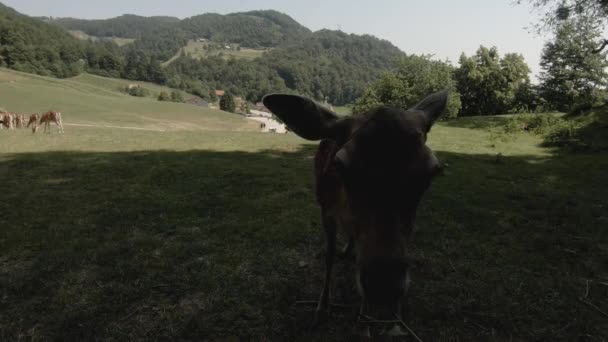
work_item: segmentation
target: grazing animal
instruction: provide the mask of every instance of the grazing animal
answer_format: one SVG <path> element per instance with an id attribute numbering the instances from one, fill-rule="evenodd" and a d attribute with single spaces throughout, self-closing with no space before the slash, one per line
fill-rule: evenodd
<path id="1" fill-rule="evenodd" d="M 40 125 L 44 124 L 44 132 L 46 133 L 50 133 L 50 123 L 53 122 L 58 126 L 58 129 L 59 133 L 64 133 L 63 125 L 62 123 L 61 112 L 49 111 L 41 116 L 39 121 Z"/>
<path id="2" fill-rule="evenodd" d="M 30 115 L 30 117 L 26 127 L 29 128 L 31 124 L 32 128 L 32 133 L 36 133 L 38 128 L 38 123 L 40 119 L 40 117 L 37 113 Z"/>
<path id="3" fill-rule="evenodd" d="M 361 115 L 341 118 L 330 110 L 307 98 L 293 95 L 273 94 L 264 97 L 263 103 L 288 126 L 290 130 L 306 140 L 321 140 L 313 162 L 316 184 L 316 197 L 321 209 L 322 226 L 326 234 L 326 261 L 325 279 L 315 316 L 317 323 L 321 314 L 327 314 L 330 297 L 329 290 L 334 256 L 336 249 L 336 229 L 341 228 L 350 239 L 344 250 L 345 253 L 355 252 L 357 273 L 356 278 L 358 290 L 362 298 L 361 310 L 366 311 L 370 307 L 387 307 L 396 316 L 401 316 L 401 303 L 406 294 L 409 282 L 408 244 L 414 227 L 417 208 L 422 197 L 435 175 L 440 173 L 442 167 L 435 155 L 426 145 L 427 136 L 432 126 L 445 109 L 448 95 L 447 90 L 430 95 L 408 111 L 384 106 Z"/>
<path id="4" fill-rule="evenodd" d="M 15 112 L 14 117 L 14 124 L 15 128 L 25 128 L 25 115 L 21 114 L 16 114 Z"/>
<path id="5" fill-rule="evenodd" d="M 2 122 L 4 127 L 8 129 L 14 129 L 14 114 L 6 112 L 2 113 L 0 113 L 0 115 L 2 118 Z"/>

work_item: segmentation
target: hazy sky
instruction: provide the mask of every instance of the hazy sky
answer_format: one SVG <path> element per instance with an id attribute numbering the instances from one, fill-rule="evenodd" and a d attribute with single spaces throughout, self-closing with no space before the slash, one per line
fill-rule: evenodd
<path id="1" fill-rule="evenodd" d="M 0 0 L 5 4 L 25 14 L 36 16 L 44 16 L 90 18 L 107 18 L 127 13 L 147 16 L 156 15 L 167 15 L 181 18 L 208 12 L 227 13 L 257 9 L 274 9 L 285 13 L 312 30 L 327 29 L 340 29 L 345 32 L 361 34 L 366 33 L 388 40 L 407 53 L 432 54 L 441 59 L 448 59 L 456 64 L 462 51 L 471 56 L 480 45 L 498 47 L 500 53 L 511 52 L 521 52 L 533 71 L 537 74 L 540 55 L 545 38 L 529 33 L 527 29 L 536 18 L 527 5 L 514 5 L 514 0 L 380 0 L 368 1 L 346 0 L 319 0 L 297 1 L 273 0 L 213 0 L 108 0 L 100 1 L 66 0 Z"/>

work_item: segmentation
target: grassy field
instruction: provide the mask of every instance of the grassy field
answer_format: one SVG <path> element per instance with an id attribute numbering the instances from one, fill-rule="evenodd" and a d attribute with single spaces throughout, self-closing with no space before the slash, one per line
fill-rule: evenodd
<path id="1" fill-rule="evenodd" d="M 188 44 L 179 51 L 176 55 L 162 65 L 167 65 L 184 53 L 198 59 L 206 58 L 212 56 L 217 56 L 221 54 L 225 59 L 232 57 L 239 59 L 244 59 L 251 60 L 259 57 L 267 50 L 244 48 L 237 50 L 236 47 L 231 45 L 231 49 L 226 49 L 223 45 L 215 43 L 211 44 L 208 42 L 200 42 L 192 40 L 188 42 Z M 210 48 L 211 45 L 217 46 L 222 48 Z"/>
<path id="2" fill-rule="evenodd" d="M 316 299 L 321 288 L 323 267 L 319 212 L 313 200 L 312 157 L 315 146 L 294 136 L 241 132 L 154 132 L 72 127 L 63 135 L 32 135 L 24 131 L 0 131 L 0 286 L 0 341 L 30 340 L 183 341 L 351 340 L 355 331 L 356 308 L 333 311 L 327 326 L 310 330 L 311 310 L 291 305 L 296 301 Z M 509 139 L 497 138 L 490 130 L 505 123 L 503 118 L 468 118 L 439 124 L 431 133 L 430 144 L 449 166 L 448 175 L 437 180 L 421 205 L 414 248 L 415 265 L 407 324 L 425 341 L 605 341 L 608 337 L 608 196 L 608 158 L 603 154 L 565 154 L 542 148 L 538 137 L 523 133 Z M 344 260 L 337 262 L 333 292 L 336 302 L 358 305 L 351 262 Z M 123 101 L 121 95 L 100 95 L 82 90 L 82 96 L 104 96 L 108 102 Z M 19 83 L 12 86 L 0 82 L 0 96 Z M 59 98 L 59 92 L 37 95 Z M 59 81 L 62 91 L 73 89 Z M 45 80 L 28 80 L 34 86 Z"/>
<path id="3" fill-rule="evenodd" d="M 88 40 L 90 39 L 94 41 L 101 39 L 105 39 L 110 40 L 116 43 L 117 45 L 122 46 L 129 44 L 135 41 L 135 39 L 128 38 L 114 37 L 104 37 L 102 38 L 94 36 L 91 36 L 86 33 L 82 31 L 76 30 L 69 30 L 68 32 L 73 36 L 79 39 L 84 40 Z"/>
<path id="4" fill-rule="evenodd" d="M 106 78 L 85 74 L 69 79 L 61 80 L 20 73 L 0 68 L 0 108 L 15 112 L 29 113 L 56 110 L 63 112 L 63 119 L 65 124 L 109 125 L 161 130 L 219 130 L 223 131 L 236 130 L 258 130 L 258 126 L 240 116 L 211 109 L 191 105 L 157 101 L 154 95 L 163 90 L 171 91 L 167 88 L 147 83 Z M 151 91 L 151 97 L 139 98 L 124 94 L 118 89 L 130 84 L 138 84 Z"/>
<path id="5" fill-rule="evenodd" d="M 334 106 L 334 110 L 337 114 L 345 116 L 348 115 L 352 114 L 352 106 Z"/>

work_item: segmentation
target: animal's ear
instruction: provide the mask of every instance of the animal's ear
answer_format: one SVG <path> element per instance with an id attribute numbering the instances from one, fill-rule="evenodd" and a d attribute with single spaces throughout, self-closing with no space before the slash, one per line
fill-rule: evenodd
<path id="1" fill-rule="evenodd" d="M 301 137 L 308 140 L 335 139 L 336 131 L 336 124 L 340 121 L 338 117 L 335 113 L 312 100 L 301 96 L 282 94 L 269 94 L 264 97 L 262 101 L 265 106 L 273 113 L 281 119 L 288 127 L 291 130 Z"/>
<path id="2" fill-rule="evenodd" d="M 448 90 L 437 92 L 430 95 L 413 107 L 411 110 L 415 110 L 422 111 L 426 114 L 428 126 L 426 130 L 430 130 L 431 127 L 444 111 L 447 105 L 448 95 Z"/>

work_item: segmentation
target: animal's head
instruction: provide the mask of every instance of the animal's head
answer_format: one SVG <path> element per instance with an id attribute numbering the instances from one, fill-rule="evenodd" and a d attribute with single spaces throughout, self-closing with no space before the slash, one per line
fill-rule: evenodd
<path id="1" fill-rule="evenodd" d="M 39 116 L 38 114 L 32 114 L 30 117 L 26 127 L 32 126 L 32 133 L 36 133 L 37 132 Z"/>
<path id="2" fill-rule="evenodd" d="M 358 268 L 358 285 L 361 293 L 370 304 L 393 304 L 406 293 L 408 280 L 408 265 L 406 255 L 406 245 L 413 227 L 417 206 L 422 196 L 429 186 L 433 177 L 441 171 L 441 164 L 426 144 L 427 135 L 435 122 L 445 109 L 448 95 L 446 90 L 429 96 L 410 109 L 405 110 L 389 107 L 381 107 L 364 114 L 341 118 L 328 109 L 307 98 L 293 95 L 275 94 L 267 95 L 263 101 L 265 106 L 281 119 L 291 130 L 301 137 L 310 140 L 334 140 L 338 148 L 331 162 L 340 184 L 338 198 L 345 199 L 347 210 L 352 224 Z"/>

